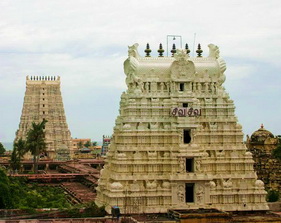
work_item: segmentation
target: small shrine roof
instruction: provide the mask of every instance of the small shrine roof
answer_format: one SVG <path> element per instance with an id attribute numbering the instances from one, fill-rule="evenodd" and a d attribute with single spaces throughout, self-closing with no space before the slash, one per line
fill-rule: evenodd
<path id="1" fill-rule="evenodd" d="M 264 128 L 263 123 L 260 128 L 253 133 L 250 138 L 250 141 L 253 143 L 264 143 L 264 141 L 268 138 L 274 138 L 274 135 L 269 131 Z"/>

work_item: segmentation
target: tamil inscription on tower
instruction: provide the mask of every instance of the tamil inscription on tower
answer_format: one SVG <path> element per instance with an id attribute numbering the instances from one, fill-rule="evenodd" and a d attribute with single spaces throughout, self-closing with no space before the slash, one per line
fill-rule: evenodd
<path id="1" fill-rule="evenodd" d="M 101 175 L 97 189 L 97 205 L 106 205 L 106 210 L 110 211 L 111 207 L 116 205 L 120 207 L 122 213 L 141 213 L 164 212 L 172 208 L 186 209 L 211 208 L 228 211 L 245 210 L 264 210 L 269 209 L 265 200 L 266 193 L 263 182 L 258 180 L 253 168 L 253 162 L 252 154 L 248 151 L 243 143 L 242 127 L 237 120 L 234 103 L 222 85 L 225 80 L 226 65 L 219 52 L 219 48 L 213 44 L 209 44 L 209 54 L 206 58 L 201 56 L 202 51 L 200 45 L 197 51 L 198 57 L 190 57 L 188 47 L 184 50 L 172 50 L 173 56 L 169 57 L 163 57 L 162 45 L 159 50 L 159 57 L 150 57 L 150 50 L 148 45 L 145 57 L 140 56 L 137 50 L 138 44 L 129 47 L 128 58 L 124 63 L 124 69 L 126 76 L 127 91 L 122 94 L 120 105 L 120 113 L 116 120 L 113 137 Z"/>
<path id="2" fill-rule="evenodd" d="M 70 147 L 71 149 L 71 136 L 66 120 L 61 92 L 60 87 L 60 77 L 38 76 L 31 77 L 27 76 L 26 79 L 26 89 L 23 106 L 22 113 L 20 120 L 19 128 L 16 133 L 16 141 L 20 138 L 25 138 L 27 133 L 31 126 L 32 122 L 38 123 L 45 119 L 48 121 L 45 128 L 45 134 L 47 146 L 46 153 L 46 158 L 51 159 L 55 159 L 62 160 L 69 159 L 71 154 Z M 62 149 L 65 152 L 61 153 Z"/>

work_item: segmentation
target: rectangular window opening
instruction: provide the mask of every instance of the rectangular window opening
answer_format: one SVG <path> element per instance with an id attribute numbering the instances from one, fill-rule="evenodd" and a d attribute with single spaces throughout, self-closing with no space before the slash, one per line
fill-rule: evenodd
<path id="1" fill-rule="evenodd" d="M 185 188 L 185 197 L 186 203 L 189 203 L 194 202 L 194 183 L 186 183 Z"/>
<path id="2" fill-rule="evenodd" d="M 180 86 L 180 91 L 184 91 L 184 83 L 180 83 L 180 85 L 179 88 Z"/>
<path id="3" fill-rule="evenodd" d="M 188 103 L 183 103 L 182 106 L 184 107 L 188 107 Z"/>
<path id="4" fill-rule="evenodd" d="M 191 140 L 190 130 L 188 130 L 184 129 L 183 136 L 183 137 L 184 144 L 188 144 L 192 141 Z"/>
<path id="5" fill-rule="evenodd" d="M 194 158 L 186 158 L 186 172 L 194 172 Z"/>

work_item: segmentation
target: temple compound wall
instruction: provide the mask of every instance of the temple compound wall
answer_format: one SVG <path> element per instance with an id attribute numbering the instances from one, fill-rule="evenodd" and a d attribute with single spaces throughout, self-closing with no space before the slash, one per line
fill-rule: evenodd
<path id="1" fill-rule="evenodd" d="M 220 56 L 218 47 L 212 44 L 209 45 L 209 56 L 201 57 L 202 50 L 199 44 L 197 57 L 189 57 L 189 49 L 174 51 L 172 57 L 163 57 L 163 51 L 160 45 L 159 57 L 149 57 L 150 48 L 146 48 L 147 57 L 141 57 L 137 50 L 138 44 L 129 47 L 128 58 L 124 63 L 124 69 L 126 76 L 127 91 L 122 93 L 120 104 L 120 113 L 116 120 L 113 136 L 97 188 L 97 205 L 106 205 L 106 210 L 110 212 L 111 206 L 119 206 L 122 213 L 152 213 L 165 212 L 171 208 L 180 209 L 215 208 L 225 211 L 235 211 L 264 210 L 268 209 L 265 197 L 264 183 L 258 179 L 253 167 L 254 162 L 251 154 L 243 143 L 242 127 L 237 120 L 234 103 L 222 85 L 225 79 L 226 64 Z"/>
<path id="2" fill-rule="evenodd" d="M 28 132 L 32 125 L 32 122 L 38 123 L 45 119 L 48 121 L 45 128 L 45 135 L 47 146 L 46 153 L 44 158 L 50 159 L 65 160 L 69 159 L 72 154 L 71 145 L 71 135 L 66 120 L 60 86 L 60 77 L 38 76 L 31 77 L 27 76 L 26 79 L 26 89 L 23 106 L 22 113 L 20 120 L 19 128 L 16 133 L 16 141 L 20 138 L 25 139 Z"/>

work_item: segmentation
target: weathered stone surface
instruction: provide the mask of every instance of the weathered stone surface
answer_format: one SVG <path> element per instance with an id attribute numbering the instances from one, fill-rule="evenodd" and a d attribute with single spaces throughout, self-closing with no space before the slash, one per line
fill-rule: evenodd
<path id="1" fill-rule="evenodd" d="M 272 150 L 276 148 L 278 143 L 278 138 L 274 136 L 271 132 L 265 129 L 262 124 L 261 128 L 254 132 L 251 137 L 247 137 L 247 141 L 246 144 L 249 150 L 253 154 L 254 162 L 255 160 L 254 168 L 257 173 L 259 179 L 263 181 L 267 190 L 278 190 L 281 194 L 281 162 L 276 159 L 272 156 Z"/>

